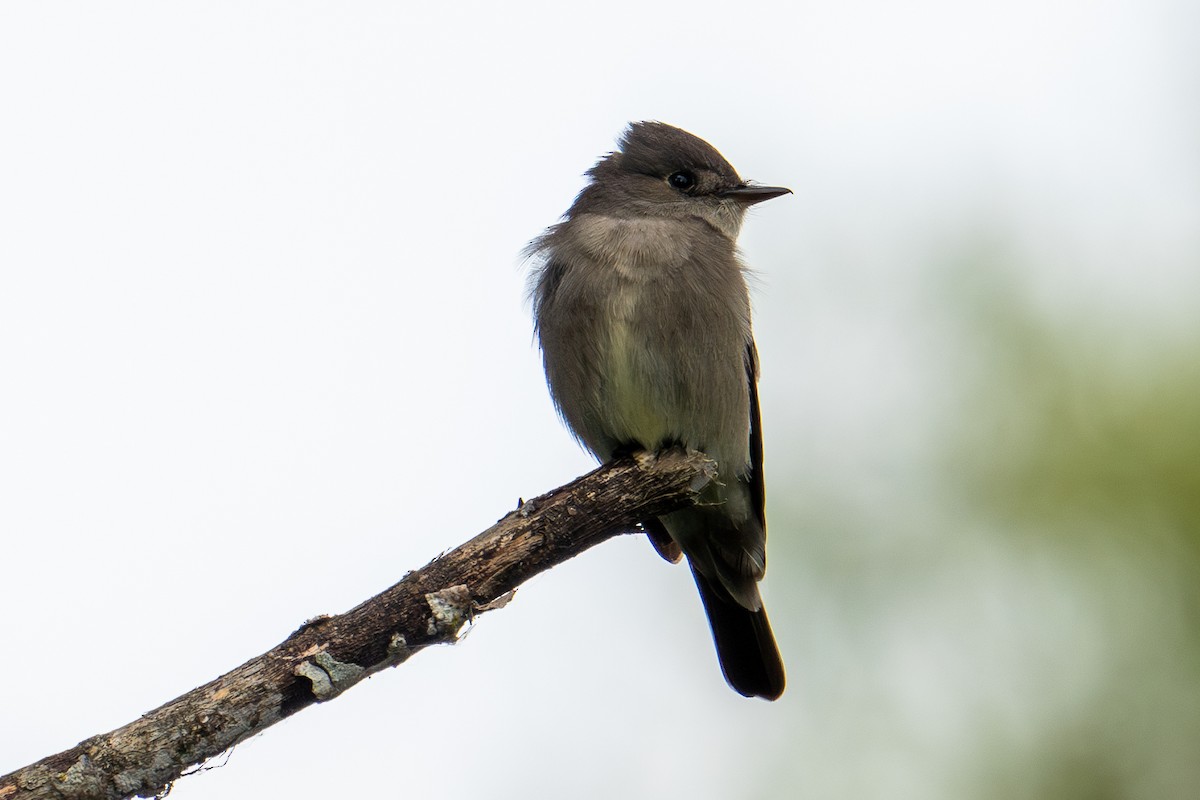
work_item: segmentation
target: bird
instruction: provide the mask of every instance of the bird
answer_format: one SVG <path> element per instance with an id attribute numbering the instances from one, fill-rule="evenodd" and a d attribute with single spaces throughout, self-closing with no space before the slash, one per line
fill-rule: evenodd
<path id="1" fill-rule="evenodd" d="M 551 400 L 574 437 L 603 463 L 622 456 L 677 447 L 704 453 L 716 463 L 717 478 L 702 491 L 697 505 L 641 521 L 655 549 L 670 562 L 687 558 L 708 619 L 724 678 L 741 695 L 775 700 L 784 692 L 785 672 L 758 586 L 766 570 L 766 530 L 761 419 L 757 386 L 759 361 L 753 334 L 746 272 L 736 242 L 749 206 L 792 192 L 743 180 L 727 160 L 707 141 L 659 120 L 631 122 L 619 138 L 617 149 L 600 158 L 586 174 L 587 182 L 561 220 L 531 242 L 525 253 L 533 260 L 529 292 Z"/>

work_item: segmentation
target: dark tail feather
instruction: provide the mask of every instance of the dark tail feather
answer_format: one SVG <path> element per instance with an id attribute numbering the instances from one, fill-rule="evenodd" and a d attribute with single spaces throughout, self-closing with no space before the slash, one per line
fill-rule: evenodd
<path id="1" fill-rule="evenodd" d="M 775 701 L 782 693 L 785 685 L 784 668 L 764 608 L 751 611 L 715 592 L 708 580 L 693 568 L 693 573 L 711 628 L 721 668 L 729 685 L 745 697 L 756 696 Z"/>

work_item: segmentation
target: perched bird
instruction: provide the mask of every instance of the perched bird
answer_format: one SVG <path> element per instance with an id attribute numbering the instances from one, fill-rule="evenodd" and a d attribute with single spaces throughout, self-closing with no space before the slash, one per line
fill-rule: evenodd
<path id="1" fill-rule="evenodd" d="M 718 475 L 696 506 L 642 522 L 658 552 L 673 562 L 686 555 L 709 619 L 721 667 L 729 684 L 742 695 L 778 699 L 784 688 L 784 671 L 757 585 L 765 573 L 765 527 L 761 429 L 757 390 L 758 358 L 752 334 L 749 294 L 735 243 L 748 206 L 791 192 L 784 188 L 749 184 L 708 142 L 662 122 L 634 122 L 623 133 L 618 150 L 606 155 L 587 174 L 589 180 L 561 221 L 531 243 L 529 253 L 537 260 L 530 285 L 536 326 L 552 399 L 576 438 L 603 462 L 640 450 L 655 452 L 675 445 L 706 453 L 718 464 Z"/>

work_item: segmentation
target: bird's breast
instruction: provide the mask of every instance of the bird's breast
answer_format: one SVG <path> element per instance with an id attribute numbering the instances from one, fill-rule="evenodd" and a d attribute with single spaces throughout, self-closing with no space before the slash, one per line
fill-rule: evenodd
<path id="1" fill-rule="evenodd" d="M 609 265 L 626 279 L 640 282 L 660 277 L 664 271 L 676 269 L 688 260 L 693 244 L 685 225 L 676 219 L 647 217 L 628 218 L 594 214 L 586 214 L 573 221 L 577 241 L 587 255 L 599 263 Z"/>
<path id="2" fill-rule="evenodd" d="M 557 256 L 565 266 L 570 296 L 581 299 L 575 324 L 564 324 L 562 337 L 587 342 L 588 359 L 569 362 L 578 392 L 563 397 L 564 415 L 580 421 L 577 430 L 606 459 L 605 445 L 637 444 L 652 450 L 674 441 L 719 456 L 730 455 L 741 464 L 749 435 L 744 353 L 749 337 L 749 312 L 744 283 L 730 242 L 695 220 L 649 217 L 627 218 L 584 213 L 570 219 L 570 236 L 559 238 Z"/>

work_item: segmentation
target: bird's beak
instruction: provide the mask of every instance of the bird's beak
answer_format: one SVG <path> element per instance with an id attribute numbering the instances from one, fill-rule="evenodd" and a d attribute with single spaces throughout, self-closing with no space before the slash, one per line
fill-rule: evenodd
<path id="1" fill-rule="evenodd" d="M 743 205 L 748 206 L 787 194 L 792 193 L 790 189 L 781 187 L 752 185 L 745 183 L 734 188 L 721 191 L 718 196 L 724 199 L 731 199 Z"/>

